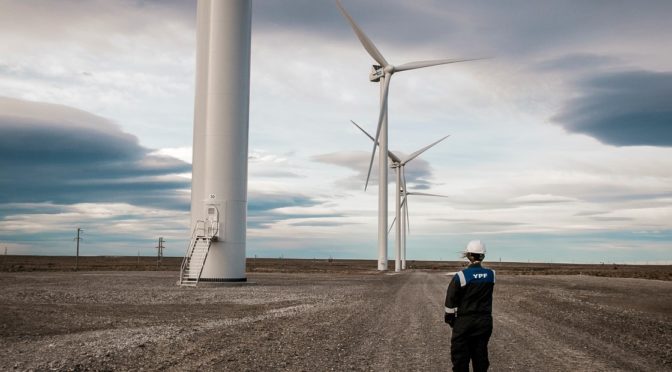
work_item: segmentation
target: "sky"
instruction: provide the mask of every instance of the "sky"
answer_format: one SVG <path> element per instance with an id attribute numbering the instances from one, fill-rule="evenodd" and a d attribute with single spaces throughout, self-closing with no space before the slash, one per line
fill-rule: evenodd
<path id="1" fill-rule="evenodd" d="M 459 1 L 343 0 L 343 5 L 392 64 L 428 59 L 489 57 L 482 60 L 396 73 L 391 83 L 389 103 L 390 150 L 406 155 L 444 136 L 451 136 L 407 165 L 408 190 L 439 194 L 447 198 L 409 196 L 410 232 L 407 243 L 408 260 L 456 260 L 469 239 L 484 240 L 490 260 L 546 262 L 672 263 L 672 65 L 670 1 Z M 0 0 L 0 248 L 11 254 L 72 255 L 77 227 L 84 229 L 81 251 L 84 255 L 154 255 L 158 237 L 166 239 L 165 255 L 180 256 L 187 249 L 195 70 L 196 1 L 122 0 Z M 375 130 L 380 87 L 367 79 L 372 62 L 332 0 L 253 1 L 247 257 L 377 258 L 377 180 L 364 192 L 371 141 L 349 123 L 352 119 L 371 132 Z M 393 258 L 394 236 L 390 235 L 389 257 Z M 390 197 L 390 222 L 395 211 Z"/>

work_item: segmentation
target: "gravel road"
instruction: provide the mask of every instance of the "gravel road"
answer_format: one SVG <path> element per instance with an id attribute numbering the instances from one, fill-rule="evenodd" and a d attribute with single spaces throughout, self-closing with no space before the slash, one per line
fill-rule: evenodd
<path id="1" fill-rule="evenodd" d="M 400 274 L 250 274 L 249 280 L 255 283 L 242 286 L 183 288 L 175 287 L 175 272 L 0 273 L 0 370 L 217 370 L 246 371 L 408 370 L 431 371 L 450 370 L 450 330 L 443 322 L 443 300 L 450 277 L 444 273 L 413 271 Z M 501 276 L 495 286 L 494 331 L 490 344 L 491 371 L 672 371 L 672 282 L 581 276 Z"/>

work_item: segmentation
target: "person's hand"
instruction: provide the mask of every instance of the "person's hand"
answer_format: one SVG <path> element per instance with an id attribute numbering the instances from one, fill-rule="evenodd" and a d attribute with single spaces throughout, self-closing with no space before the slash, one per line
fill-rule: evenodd
<path id="1" fill-rule="evenodd" d="M 454 324 L 455 320 L 455 314 L 453 314 L 445 313 L 444 318 L 444 322 L 450 326 L 452 328 Z"/>

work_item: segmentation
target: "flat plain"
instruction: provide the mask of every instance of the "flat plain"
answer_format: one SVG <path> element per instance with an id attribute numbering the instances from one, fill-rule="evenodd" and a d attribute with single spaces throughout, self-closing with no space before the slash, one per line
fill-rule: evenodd
<path id="1" fill-rule="evenodd" d="M 185 288 L 176 287 L 177 272 L 169 271 L 0 272 L 0 370 L 178 370 L 287 371 L 363 370 L 384 371 L 437 371 L 450 369 L 450 328 L 443 323 L 443 300 L 450 277 L 445 270 L 411 270 L 398 274 L 362 270 L 322 272 L 286 272 L 258 268 L 248 274 L 249 284 L 234 286 L 204 286 Z M 672 371 L 672 285 L 670 281 L 578 275 L 527 275 L 499 274 L 495 290 L 494 329 L 490 344 L 491 371 Z"/>

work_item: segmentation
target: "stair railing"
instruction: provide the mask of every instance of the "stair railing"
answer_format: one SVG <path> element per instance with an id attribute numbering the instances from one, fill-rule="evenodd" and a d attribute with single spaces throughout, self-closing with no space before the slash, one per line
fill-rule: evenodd
<path id="1" fill-rule="evenodd" d="M 197 220 L 191 235 L 190 240 L 181 265 L 180 274 L 180 278 L 179 283 L 182 284 L 183 280 L 184 271 L 190 260 L 191 254 L 193 253 L 193 249 L 195 249 L 196 243 L 195 237 L 198 236 L 197 232 L 199 229 L 199 225 L 204 226 L 200 229 L 205 232 L 205 221 L 201 220 Z M 200 272 L 199 277 L 200 279 Z"/>

